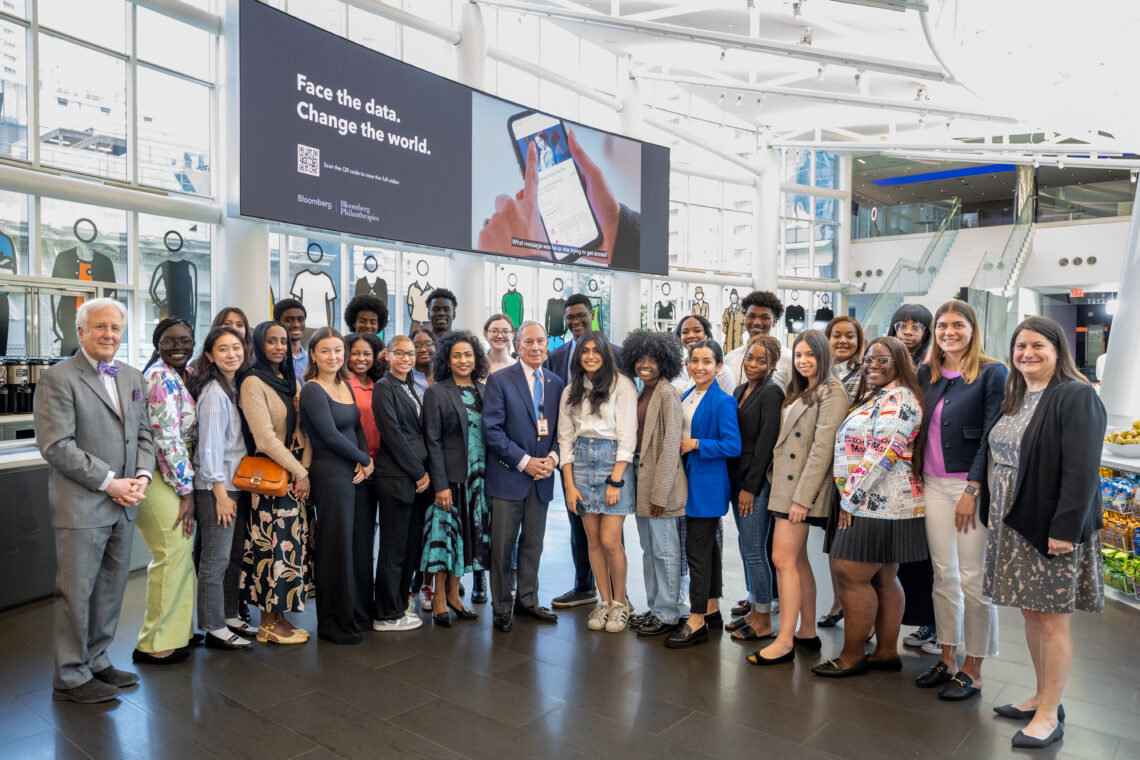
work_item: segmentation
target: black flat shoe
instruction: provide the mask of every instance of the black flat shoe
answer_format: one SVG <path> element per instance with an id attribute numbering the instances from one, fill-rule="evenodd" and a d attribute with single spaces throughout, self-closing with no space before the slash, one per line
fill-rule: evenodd
<path id="1" fill-rule="evenodd" d="M 903 668 L 903 664 L 900 656 L 896 655 L 892 657 L 884 659 L 875 659 L 867 658 L 868 669 L 873 670 L 893 672 L 901 672 Z"/>
<path id="2" fill-rule="evenodd" d="M 470 620 L 476 619 L 479 617 L 477 612 L 462 606 L 458 607 L 452 606 L 449 601 L 447 607 L 456 613 L 457 618 L 461 619 Z"/>
<path id="3" fill-rule="evenodd" d="M 869 670 L 869 666 L 868 662 L 865 658 L 855 665 L 850 667 L 844 668 L 840 660 L 836 657 L 812 668 L 811 671 L 815 675 L 828 678 L 842 678 L 855 676 L 866 675 Z"/>
<path id="4" fill-rule="evenodd" d="M 1026 735 L 1020 730 L 1015 734 L 1012 740 L 1012 746 L 1016 748 L 1031 749 L 1037 749 L 1046 747 L 1062 739 L 1064 734 L 1064 724 L 1059 721 L 1056 727 L 1049 736 L 1043 739 L 1034 738 Z"/>
<path id="5" fill-rule="evenodd" d="M 1035 717 L 1037 710 L 1022 710 L 1011 704 L 1004 705 L 993 707 L 993 711 L 1000 716 L 1011 719 L 1028 721 Z M 1062 704 L 1058 706 L 1057 716 L 1060 721 L 1065 721 L 1065 712 Z"/>
<path id="6" fill-rule="evenodd" d="M 510 632 L 513 627 L 513 622 L 510 614 L 496 614 L 493 618 L 493 626 L 495 630 L 503 633 Z"/>
<path id="7" fill-rule="evenodd" d="M 435 625 L 446 628 L 451 626 L 451 620 L 450 613 L 445 610 L 445 611 L 439 613 L 433 614 L 432 618 Z"/>
<path id="8" fill-rule="evenodd" d="M 799 646 L 810 651 L 821 651 L 822 647 L 821 639 L 817 636 L 810 638 L 793 637 L 795 646 Z"/>
<path id="9" fill-rule="evenodd" d="M 960 672 L 940 687 L 938 693 L 939 698 L 946 701 L 961 701 L 980 694 L 981 689 L 973 686 L 972 678 L 964 673 Z"/>
<path id="10" fill-rule="evenodd" d="M 666 623 L 656 618 L 651 621 L 644 624 L 637 629 L 637 635 L 641 637 L 653 637 L 667 634 L 671 634 L 678 630 L 680 626 L 678 623 Z"/>
<path id="11" fill-rule="evenodd" d="M 747 655 L 746 659 L 750 664 L 758 666 L 770 666 L 793 662 L 795 655 L 794 647 L 784 655 L 771 659 L 763 657 L 759 650 L 753 652 Z"/>
<path id="12" fill-rule="evenodd" d="M 720 610 L 710 614 L 706 614 L 704 620 L 706 625 L 710 628 L 723 629 L 724 627 L 724 622 Z"/>
<path id="13" fill-rule="evenodd" d="M 689 648 L 703 643 L 707 643 L 709 639 L 709 628 L 706 624 L 696 631 L 692 631 L 687 624 L 686 624 L 667 637 L 664 643 L 666 648 L 677 649 Z"/>
<path id="14" fill-rule="evenodd" d="M 162 665 L 172 665 L 184 662 L 190 657 L 190 649 L 188 645 L 183 647 L 176 649 L 169 655 L 165 657 L 156 657 L 149 653 L 143 652 L 136 648 L 132 654 L 132 662 L 139 664 Z"/>
<path id="15" fill-rule="evenodd" d="M 740 600 L 736 605 L 731 608 L 731 615 L 738 618 L 750 614 L 752 605 L 747 599 L 743 600 Z"/>
<path id="16" fill-rule="evenodd" d="M 944 662 L 940 661 L 921 674 L 915 680 L 916 685 L 920 688 L 933 688 L 941 686 L 949 681 L 954 676 L 948 671 L 949 666 Z"/>
<path id="17" fill-rule="evenodd" d="M 466 594 L 466 590 L 464 584 L 461 582 L 459 582 L 458 587 L 458 594 L 462 599 Z"/>
<path id="18" fill-rule="evenodd" d="M 557 622 L 557 615 L 547 608 L 537 605 L 528 607 L 516 604 L 515 608 L 516 613 L 524 615 L 541 622 Z"/>
<path id="19" fill-rule="evenodd" d="M 828 614 L 820 617 L 816 623 L 817 627 L 827 628 L 834 627 L 841 621 L 843 620 L 844 615 L 842 610 L 840 610 L 834 614 Z"/>
<path id="20" fill-rule="evenodd" d="M 236 635 L 231 633 L 228 639 L 223 639 L 211 633 L 207 633 L 204 642 L 206 648 L 228 651 L 249 651 L 253 648 L 251 642 Z"/>

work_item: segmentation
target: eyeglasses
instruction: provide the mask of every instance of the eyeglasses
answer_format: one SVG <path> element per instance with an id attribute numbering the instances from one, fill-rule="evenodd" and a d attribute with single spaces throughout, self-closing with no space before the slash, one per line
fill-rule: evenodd
<path id="1" fill-rule="evenodd" d="M 195 341 L 193 337 L 180 337 L 176 338 L 162 338 L 159 343 L 160 347 L 182 347 L 193 346 Z"/>
<path id="2" fill-rule="evenodd" d="M 569 314 L 565 316 L 565 321 L 568 322 L 575 321 L 573 322 L 584 321 L 590 321 L 592 315 L 588 313 L 583 313 L 581 314 Z"/>
<path id="3" fill-rule="evenodd" d="M 901 322 L 893 324 L 896 332 L 922 332 L 926 329 L 920 324 L 912 322 Z"/>
<path id="4" fill-rule="evenodd" d="M 885 367 L 890 365 L 894 361 L 889 357 L 875 357 L 867 356 L 862 359 L 862 364 L 864 367 L 868 367 L 874 364 L 880 367 Z"/>
<path id="5" fill-rule="evenodd" d="M 498 337 L 509 337 L 513 334 L 513 330 L 509 329 L 488 329 L 488 335 Z"/>
<path id="6" fill-rule="evenodd" d="M 388 352 L 394 357 L 392 358 L 401 359 L 414 358 L 415 354 L 415 351 L 397 350 L 392 350 Z"/>

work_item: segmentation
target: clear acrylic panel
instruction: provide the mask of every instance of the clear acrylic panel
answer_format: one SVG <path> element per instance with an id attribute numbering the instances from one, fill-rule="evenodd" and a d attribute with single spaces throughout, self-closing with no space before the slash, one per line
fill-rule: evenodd
<path id="1" fill-rule="evenodd" d="M 22 160 L 28 159 L 28 113 L 29 105 L 27 75 L 26 35 L 23 27 L 5 22 L 0 22 L 0 43 L 3 47 L 0 65 L 0 156 Z"/>
<path id="2" fill-rule="evenodd" d="M 427 305 L 428 295 L 436 288 L 441 287 L 450 288 L 450 261 L 447 257 L 405 250 L 401 255 L 402 291 L 396 314 L 392 316 L 392 321 L 397 324 L 400 333 L 409 334 L 415 327 L 428 325 L 428 310 Z M 394 328 L 392 334 L 397 334 Z"/>
<path id="3" fill-rule="evenodd" d="M 140 293 L 140 335 L 139 360 L 146 361 L 153 348 L 147 340 L 156 324 L 166 317 L 180 317 L 193 325 L 199 348 L 208 331 L 215 309 L 211 297 L 211 258 L 213 225 L 139 213 L 138 220 L 138 244 L 143 288 Z"/>
<path id="4" fill-rule="evenodd" d="M 138 151 L 138 177 L 140 184 L 202 196 L 212 196 L 210 132 L 211 122 L 210 89 L 205 86 L 140 66 L 137 73 Z"/>
<path id="5" fill-rule="evenodd" d="M 40 153 L 43 164 L 110 178 L 125 179 L 127 174 L 126 107 L 126 62 L 47 35 L 40 35 Z"/>
<path id="6" fill-rule="evenodd" d="M 536 315 L 545 315 L 545 303 L 539 305 L 540 295 L 536 281 L 536 268 L 532 266 L 508 264 L 496 264 L 489 307 L 494 311 L 503 313 L 510 318 L 516 330 L 523 322 L 536 319 Z M 574 290 L 572 278 L 563 288 L 567 295 Z"/>
<path id="7" fill-rule="evenodd" d="M 0 191 L 0 275 L 30 275 L 29 242 L 29 196 L 23 194 L 4 191 Z"/>
<path id="8" fill-rule="evenodd" d="M 298 300 L 304 305 L 307 314 L 305 340 L 318 328 L 340 325 L 343 302 L 340 295 L 341 281 L 341 254 L 343 246 L 338 242 L 295 236 L 288 236 L 288 289 L 284 296 Z"/>
<path id="9" fill-rule="evenodd" d="M 49 28 L 122 53 L 126 53 L 127 3 L 123 0 L 40 0 L 37 4 L 39 25 L 43 28 Z M 41 60 L 41 70 L 45 70 Z"/>
<path id="10" fill-rule="evenodd" d="M 136 28 L 137 54 L 139 59 L 206 81 L 213 81 L 213 65 L 216 37 L 207 32 L 146 8 L 138 7 L 136 13 Z"/>
<path id="11" fill-rule="evenodd" d="M 382 338 L 386 335 L 392 335 L 397 313 L 396 297 L 397 275 L 399 254 L 395 250 L 369 245 L 352 245 L 352 252 L 349 288 L 345 299 L 345 307 L 351 298 L 368 295 L 378 298 L 387 306 L 389 314 L 389 325 L 379 334 Z M 344 330 L 350 330 L 350 326 L 346 324 Z"/>

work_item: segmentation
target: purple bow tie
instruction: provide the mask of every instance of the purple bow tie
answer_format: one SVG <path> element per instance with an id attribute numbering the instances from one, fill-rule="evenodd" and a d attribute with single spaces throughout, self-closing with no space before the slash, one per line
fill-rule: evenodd
<path id="1" fill-rule="evenodd" d="M 119 372 L 119 367 L 112 363 L 106 363 L 102 361 L 99 361 L 97 367 L 98 374 L 105 374 L 115 378 Z"/>

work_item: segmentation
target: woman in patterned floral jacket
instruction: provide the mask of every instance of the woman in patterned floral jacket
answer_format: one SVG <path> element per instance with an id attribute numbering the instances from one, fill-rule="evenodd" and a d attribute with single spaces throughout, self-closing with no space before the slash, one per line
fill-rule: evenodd
<path id="1" fill-rule="evenodd" d="M 153 333 L 154 352 L 144 369 L 147 408 L 153 435 L 159 472 L 149 487 L 139 510 L 137 525 L 152 555 L 148 570 L 145 617 L 132 658 L 135 663 L 172 664 L 188 659 L 194 599 L 194 568 L 191 556 L 194 530 L 192 449 L 196 439 L 196 406 L 185 382 L 188 361 L 192 355 L 195 341 L 192 327 L 186 320 L 171 317 L 160 321 Z"/>
<path id="2" fill-rule="evenodd" d="M 831 561 L 846 617 L 844 646 L 839 656 L 812 669 L 813 673 L 829 678 L 866 674 L 870 669 L 900 671 L 903 665 L 896 652 L 905 599 L 897 577 L 898 563 L 924 560 L 928 555 L 924 524 L 925 508 L 921 476 L 921 450 L 919 435 L 923 415 L 922 394 L 910 354 L 900 339 L 885 337 L 871 341 L 863 358 L 862 376 L 853 407 L 838 432 L 835 443 L 834 476 L 841 496 L 838 529 L 830 547 Z M 873 629 L 876 636 L 876 651 L 865 657 L 864 646 Z"/>

